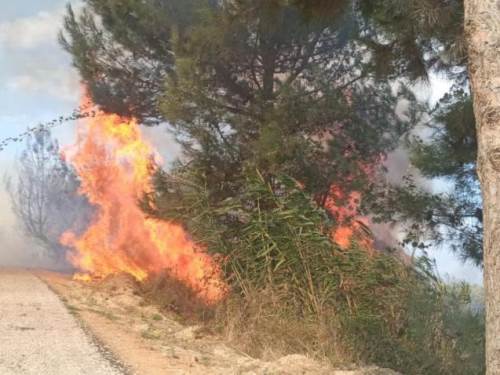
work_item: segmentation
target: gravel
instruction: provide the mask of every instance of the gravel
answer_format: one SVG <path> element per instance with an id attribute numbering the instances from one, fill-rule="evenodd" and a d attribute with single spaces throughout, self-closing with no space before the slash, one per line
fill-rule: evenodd
<path id="1" fill-rule="evenodd" d="M 123 375 L 122 371 L 108 360 L 99 346 L 87 335 L 57 296 L 38 278 L 26 271 L 0 269 L 0 375 L 7 375 L 88 375 Z"/>

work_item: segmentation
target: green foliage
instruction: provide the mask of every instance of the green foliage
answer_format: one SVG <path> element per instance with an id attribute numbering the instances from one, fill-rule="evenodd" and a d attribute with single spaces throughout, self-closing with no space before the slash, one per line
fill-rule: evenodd
<path id="1" fill-rule="evenodd" d="M 371 1 L 256 1 L 163 0 L 157 1 L 87 0 L 84 12 L 77 18 L 69 7 L 61 40 L 71 55 L 94 100 L 105 110 L 134 116 L 146 123 L 170 122 L 194 168 L 202 168 L 207 176 L 211 199 L 223 200 L 238 195 L 245 178 L 243 172 L 248 166 L 261 170 L 266 180 L 279 173 L 289 175 L 305 184 L 307 191 L 323 202 L 331 184 L 340 181 L 346 193 L 355 190 L 362 193 L 365 213 L 380 212 L 384 192 L 390 192 L 385 214 L 378 215 L 386 222 L 404 217 L 410 225 L 408 239 L 419 246 L 437 244 L 450 240 L 460 255 L 481 263 L 481 215 L 474 159 L 475 151 L 473 128 L 468 119 L 472 112 L 466 95 L 455 92 L 442 103 L 442 109 L 434 112 L 433 126 L 442 128 L 433 134 L 436 143 L 414 143 L 412 162 L 428 177 L 445 177 L 456 189 L 445 196 L 435 197 L 407 186 L 391 190 L 383 186 L 381 161 L 385 155 L 396 147 L 400 138 L 418 122 L 420 111 L 411 93 L 404 89 L 392 94 L 389 79 L 426 78 L 429 71 L 441 70 L 462 84 L 466 79 L 462 29 L 463 5 L 461 1 L 426 0 L 422 1 L 381 0 Z M 406 121 L 396 115 L 394 109 L 402 100 L 409 103 Z M 428 208 L 426 198 L 434 205 Z"/>
<path id="2" fill-rule="evenodd" d="M 204 176 L 180 169 L 173 175 L 157 174 L 157 192 L 144 198 L 143 206 L 151 215 L 183 221 L 196 240 L 208 245 L 208 249 L 224 255 L 226 279 L 231 283 L 233 293 L 218 320 L 218 327 L 224 332 L 227 327 L 236 342 L 247 342 L 248 348 L 257 345 L 279 346 L 284 351 L 299 351 L 329 357 L 332 361 L 349 360 L 367 362 L 413 374 L 482 374 L 484 326 L 482 311 L 471 309 L 468 288 L 446 286 L 434 276 L 431 265 L 425 258 L 415 264 L 407 265 L 393 255 L 370 255 L 355 243 L 349 251 L 342 251 L 330 241 L 328 234 L 334 224 L 328 216 L 294 180 L 286 176 L 276 177 L 270 183 L 257 171 L 248 170 L 244 187 L 239 196 L 215 204 L 210 201 Z M 266 339 L 267 332 L 272 332 L 272 338 Z"/>
<path id="3" fill-rule="evenodd" d="M 377 164 L 381 155 L 394 148 L 399 138 L 419 117 L 410 104 L 407 121 L 397 116 L 394 109 L 399 100 L 407 100 L 413 104 L 414 99 L 410 92 L 401 87 L 393 93 L 388 82 L 372 80 L 369 64 L 365 63 L 366 49 L 355 42 L 353 15 L 341 7 L 334 18 L 305 19 L 297 6 L 238 1 L 224 6 L 204 9 L 197 24 L 183 37 L 181 45 L 173 47 L 177 57 L 175 74 L 167 79 L 165 95 L 160 107 L 167 121 L 174 126 L 188 156 L 194 161 L 202 161 L 206 174 L 223 174 L 225 180 L 244 181 L 240 173 L 248 166 L 260 169 L 265 177 L 278 173 L 285 173 L 304 183 L 310 193 L 325 195 L 333 181 L 342 181 L 346 191 L 368 186 L 364 166 Z M 220 191 L 222 199 L 234 195 L 238 191 Z M 217 189 L 217 184 L 208 183 L 211 188 Z M 355 181 L 357 186 L 348 186 Z"/>
<path id="4" fill-rule="evenodd" d="M 344 252 L 329 240 L 329 235 L 338 222 L 322 208 L 333 184 L 340 184 L 345 194 L 355 191 L 363 195 L 365 213 L 378 213 L 379 220 L 393 220 L 395 207 L 408 221 L 429 197 L 412 185 L 399 191 L 407 196 L 402 202 L 387 194 L 381 162 L 420 118 L 421 110 L 410 90 L 389 80 L 401 75 L 419 77 L 430 64 L 423 57 L 428 53 L 436 63 L 437 51 L 446 42 L 425 40 L 426 28 L 439 22 L 422 14 L 417 28 L 401 28 L 424 4 L 413 1 L 408 10 L 398 1 L 377 1 L 377 7 L 366 1 L 273 1 L 149 0 L 141 1 L 87 0 L 82 17 L 76 17 L 69 8 L 62 40 L 96 103 L 106 110 L 134 116 L 146 123 L 169 122 L 183 148 L 185 164 L 180 163 L 169 173 L 157 172 L 154 191 L 143 198 L 142 209 L 155 217 L 182 222 L 196 240 L 225 259 L 224 272 L 233 292 L 226 304 L 228 313 L 220 326 L 233 328 L 230 319 L 238 319 L 237 340 L 252 336 L 252 343 L 264 349 L 265 330 L 274 332 L 268 345 L 281 341 L 286 352 L 306 351 L 338 360 L 340 352 L 348 353 L 345 358 L 376 363 L 412 374 L 481 374 L 482 340 L 482 317 L 461 303 L 422 265 L 406 265 L 395 254 L 368 254 L 356 241 Z M 454 338 L 447 333 L 460 320 L 471 322 Z M 407 110 L 397 115 L 395 108 L 402 103 Z M 381 64 L 379 58 L 389 52 L 390 60 Z M 444 17 L 447 10 L 440 6 L 439 18 Z M 388 211 L 382 205 L 393 199 Z M 441 198 L 430 197 L 439 206 Z M 427 211 L 420 212 L 423 223 Z"/>
<path id="5" fill-rule="evenodd" d="M 398 297 L 405 308 L 398 309 L 399 305 L 395 303 L 389 304 L 380 316 L 375 315 L 368 310 L 359 313 L 347 319 L 348 337 L 354 341 L 354 348 L 362 350 L 358 354 L 360 359 L 399 370 L 403 373 L 416 374 L 484 374 L 484 313 L 473 310 L 470 304 L 468 286 L 448 286 L 437 280 L 420 276 L 415 278 L 398 278 L 398 290 L 384 290 L 397 301 Z M 367 300 L 369 308 L 373 301 Z M 387 303 L 387 296 L 383 302 Z"/>
<path id="6" fill-rule="evenodd" d="M 412 80 L 423 78 L 427 79 L 429 70 L 445 71 L 456 78 L 466 79 L 466 72 L 464 68 L 466 60 L 466 51 L 463 33 L 463 1 L 459 0 L 444 1 L 440 0 L 364 0 L 359 3 L 360 8 L 365 20 L 364 31 L 369 45 L 376 57 L 376 70 L 380 76 L 408 77 Z"/>
<path id="7" fill-rule="evenodd" d="M 370 189 L 366 168 L 379 169 L 382 156 L 396 147 L 399 139 L 419 118 L 420 111 L 411 92 L 402 86 L 396 88 L 386 80 L 374 80 L 367 50 L 359 38 L 356 12 L 349 1 L 319 2 L 287 1 L 181 1 L 175 0 L 147 1 L 89 0 L 81 17 L 76 17 L 69 8 L 62 41 L 87 85 L 94 100 L 106 110 L 133 115 L 145 122 L 169 122 L 193 168 L 202 169 L 207 178 L 211 199 L 223 200 L 238 195 L 245 168 L 258 168 L 267 180 L 276 174 L 287 174 L 302 182 L 308 191 L 323 200 L 333 182 L 342 180 L 345 191 Z M 400 101 L 408 102 L 407 116 L 398 116 L 394 110 Z"/>
<path id="8" fill-rule="evenodd" d="M 447 189 L 441 193 L 433 193 L 426 191 L 410 176 L 406 176 L 402 184 L 375 194 L 379 198 L 371 202 L 370 210 L 375 213 L 375 220 L 386 221 L 394 220 L 406 225 L 406 243 L 421 249 L 433 246 L 446 245 L 456 252 L 464 261 L 472 261 L 478 265 L 482 265 L 482 205 L 479 184 L 476 173 L 476 159 L 477 149 L 473 111 L 470 97 L 461 90 L 457 90 L 443 98 L 433 112 L 431 120 L 421 133 L 421 137 L 413 136 L 409 143 L 410 158 L 412 163 L 424 177 L 438 180 Z"/>
<path id="9" fill-rule="evenodd" d="M 456 90 L 445 95 L 433 112 L 432 121 L 430 125 L 432 143 L 427 143 L 417 138 L 413 148 L 412 164 L 416 165 L 425 177 L 443 177 L 455 179 L 458 183 L 471 183 L 470 179 L 475 179 L 475 164 L 477 156 L 477 150 L 475 122 L 471 97 L 462 90 Z"/>
<path id="10" fill-rule="evenodd" d="M 476 172 L 477 149 L 475 123 L 471 97 L 462 90 L 456 90 L 442 99 L 433 114 L 433 119 L 429 127 L 431 134 L 427 141 L 417 138 L 411 143 L 412 162 L 425 177 L 440 178 L 450 186 L 449 192 L 432 198 L 427 209 L 429 213 L 426 222 L 441 229 L 441 241 L 446 241 L 465 259 L 469 259 L 478 264 L 482 264 L 482 206 L 479 183 Z"/>
<path id="11" fill-rule="evenodd" d="M 422 139 L 415 138 L 411 143 L 412 162 L 426 178 L 438 178 L 450 187 L 446 193 L 433 195 L 416 188 L 412 183 L 390 190 L 388 208 L 399 219 L 404 218 L 411 226 L 408 235 L 408 241 L 413 242 L 418 246 L 448 244 L 465 260 L 471 260 L 478 265 L 482 265 L 482 209 L 479 185 L 476 174 L 476 156 L 477 150 L 474 117 L 471 98 L 468 93 L 466 62 L 467 56 L 463 33 L 463 1 L 426 0 L 422 1 L 382 0 L 360 2 L 360 8 L 366 20 L 366 34 L 375 57 L 376 72 L 381 76 L 407 77 L 412 80 L 427 79 L 429 72 L 440 72 L 455 83 L 454 88 L 444 96 L 437 107 L 429 113 L 431 117 Z"/>
<path id="12" fill-rule="evenodd" d="M 172 69 L 173 56 L 170 50 L 170 37 L 171 31 L 165 21 L 163 12 L 158 12 L 151 6 L 152 2 L 128 1 L 97 1 L 89 0 L 80 15 L 77 17 L 69 4 L 64 24 L 65 34 L 61 33 L 60 40 L 63 47 L 72 54 L 74 63 L 94 100 L 106 111 L 123 115 L 133 115 L 141 119 L 146 123 L 156 123 L 159 117 L 156 105 L 157 96 L 162 92 L 162 83 L 168 71 Z M 98 21 L 94 15 L 99 15 Z"/>

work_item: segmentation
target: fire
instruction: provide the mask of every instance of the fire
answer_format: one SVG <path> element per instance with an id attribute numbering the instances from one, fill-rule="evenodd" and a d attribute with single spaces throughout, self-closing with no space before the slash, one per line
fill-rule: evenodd
<path id="1" fill-rule="evenodd" d="M 330 187 L 330 191 L 325 203 L 325 207 L 335 218 L 338 224 L 331 233 L 331 239 L 342 249 L 346 249 L 350 246 L 351 242 L 355 239 L 365 248 L 370 251 L 373 249 L 373 241 L 366 228 L 370 225 L 370 220 L 366 217 L 359 215 L 359 209 L 361 202 L 361 195 L 358 191 L 353 191 L 348 194 L 344 193 L 340 187 L 334 184 Z"/>
<path id="2" fill-rule="evenodd" d="M 152 191 L 151 176 L 160 160 L 153 147 L 142 136 L 138 123 L 133 119 L 128 119 L 115 115 L 99 113 L 93 118 L 78 123 L 78 134 L 76 144 L 67 150 L 66 154 L 81 179 L 81 185 L 79 193 L 86 196 L 91 204 L 96 207 L 96 214 L 86 231 L 79 236 L 69 230 L 61 238 L 61 243 L 73 249 L 68 255 L 69 261 L 83 273 L 75 275 L 80 280 L 88 280 L 92 278 L 103 278 L 109 275 L 120 273 L 128 273 L 140 281 L 145 280 L 148 276 L 165 271 L 194 290 L 198 296 L 208 303 L 215 303 L 225 296 L 226 286 L 222 279 L 221 271 L 217 262 L 198 245 L 194 243 L 179 224 L 148 218 L 138 206 L 138 202 L 143 194 Z"/>

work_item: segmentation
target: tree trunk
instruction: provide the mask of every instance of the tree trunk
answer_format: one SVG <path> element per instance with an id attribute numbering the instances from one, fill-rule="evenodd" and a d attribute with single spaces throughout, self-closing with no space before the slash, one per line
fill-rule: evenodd
<path id="1" fill-rule="evenodd" d="M 469 69 L 476 121 L 478 142 L 478 173 L 482 189 L 484 212 L 484 279 L 486 298 L 486 366 L 488 375 L 500 374 L 500 0 L 465 0 L 465 33 L 467 42 L 469 61 Z"/>

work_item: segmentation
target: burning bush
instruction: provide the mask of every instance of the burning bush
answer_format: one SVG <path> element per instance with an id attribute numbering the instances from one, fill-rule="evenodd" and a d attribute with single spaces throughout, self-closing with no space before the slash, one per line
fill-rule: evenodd
<path id="1" fill-rule="evenodd" d="M 460 290 L 446 287 L 434 275 L 428 263 L 407 265 L 391 255 L 378 252 L 367 253 L 365 241 L 356 242 L 356 237 L 346 249 L 331 241 L 330 234 L 337 223 L 290 177 L 275 177 L 268 181 L 258 172 L 248 172 L 245 188 L 239 196 L 217 205 L 212 204 L 201 175 L 192 170 L 180 169 L 173 175 L 157 173 L 155 194 L 148 194 L 142 204 L 149 214 L 183 221 L 197 240 L 207 244 L 209 249 L 226 255 L 225 276 L 233 292 L 216 308 L 214 319 L 207 324 L 225 335 L 233 344 L 252 355 L 267 356 L 301 352 L 330 359 L 335 362 L 366 361 L 412 374 L 475 374 L 482 362 L 483 317 L 471 309 Z"/>
<path id="2" fill-rule="evenodd" d="M 213 318 L 215 313 L 216 305 L 212 304 L 207 304 L 206 300 L 201 297 L 194 290 L 178 279 L 174 277 L 168 272 L 162 272 L 157 274 L 153 274 L 140 285 L 142 295 L 150 302 L 166 310 L 177 314 L 188 322 L 206 322 Z"/>
<path id="3" fill-rule="evenodd" d="M 226 289 L 225 283 L 221 278 L 219 266 L 203 248 L 192 241 L 181 225 L 168 221 L 162 221 L 146 216 L 137 204 L 142 194 L 152 191 L 151 176 L 155 169 L 155 161 L 158 157 L 151 145 L 143 139 L 138 124 L 134 120 L 100 113 L 96 117 L 80 122 L 78 138 L 74 147 L 67 149 L 67 154 L 81 181 L 79 193 L 88 199 L 95 208 L 95 213 L 89 225 L 80 236 L 69 230 L 61 236 L 61 243 L 73 249 L 68 257 L 74 267 L 85 273 L 80 278 L 103 278 L 111 274 L 128 273 L 140 281 L 165 271 L 194 291 L 198 298 L 209 304 L 217 302 L 224 296 Z"/>
<path id="4" fill-rule="evenodd" d="M 77 156 L 79 173 L 93 172 L 85 179 L 83 189 L 101 209 L 85 236 L 65 238 L 76 248 L 73 260 L 82 269 L 97 275 L 125 269 L 140 279 L 166 269 L 176 278 L 211 300 L 221 301 L 221 283 L 228 283 L 232 292 L 215 314 L 222 327 L 233 327 L 236 341 L 271 348 L 276 341 L 287 351 L 308 351 L 333 357 L 340 341 L 353 358 L 378 362 L 410 373 L 458 373 L 467 367 L 460 355 L 471 352 L 440 338 L 437 342 L 424 339 L 444 330 L 445 321 L 434 309 L 441 301 L 434 280 L 419 269 L 382 254 L 369 255 L 371 239 L 362 216 L 371 213 L 359 206 L 357 194 L 365 201 L 385 199 L 384 194 L 376 194 L 375 185 L 385 192 L 387 186 L 374 177 L 384 169 L 380 160 L 400 145 L 401 138 L 421 120 L 421 109 L 410 89 L 374 72 L 375 56 L 366 44 L 367 28 L 356 7 L 337 2 L 319 17 L 304 17 L 304 9 L 295 1 L 170 1 L 154 2 L 89 1 L 79 18 L 69 7 L 61 42 L 71 54 L 94 100 L 106 110 L 136 117 L 141 123 L 169 123 L 182 145 L 185 159 L 167 175 L 158 170 L 154 186 L 150 181 L 150 148 L 136 137 L 124 147 L 113 148 L 126 135 L 135 135 L 138 127 L 108 118 L 113 126 L 94 124 L 89 127 L 112 142 L 110 147 L 92 135 L 79 146 L 89 150 Z M 422 322 L 410 300 L 419 295 L 433 307 L 424 311 L 431 324 L 423 325 L 423 336 L 414 336 L 414 322 Z M 130 152 L 140 148 L 140 165 L 130 163 Z M 89 155 L 101 162 L 111 155 L 111 167 L 101 168 Z M 213 257 L 215 253 L 224 255 L 225 262 L 219 270 Z M 134 205 L 144 192 L 143 213 Z M 136 168 L 140 178 L 129 177 Z M 191 237 L 176 223 L 183 223 Z M 349 331 L 360 337 L 351 341 Z M 155 289 L 167 290 L 167 283 Z"/>

